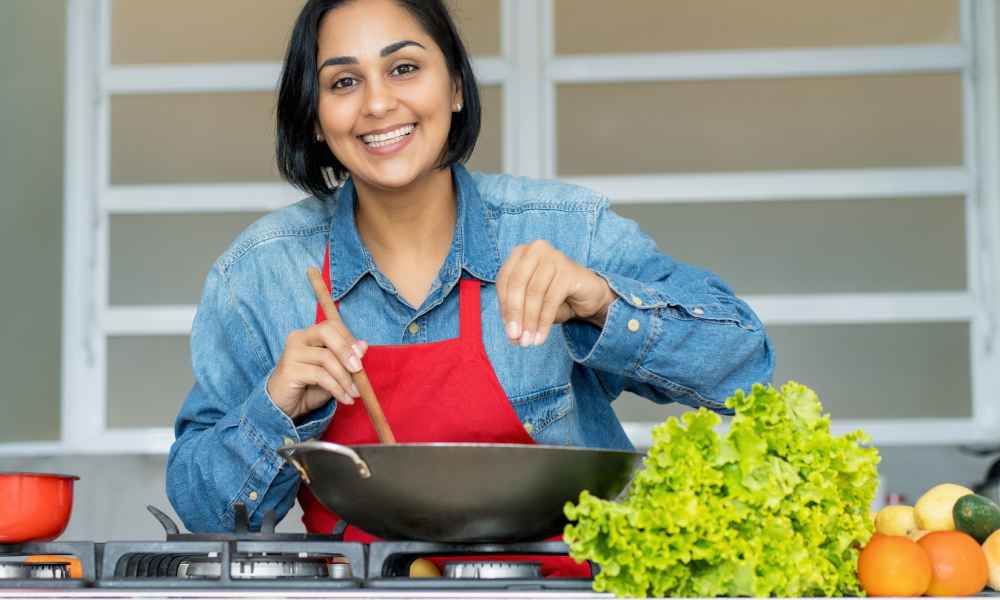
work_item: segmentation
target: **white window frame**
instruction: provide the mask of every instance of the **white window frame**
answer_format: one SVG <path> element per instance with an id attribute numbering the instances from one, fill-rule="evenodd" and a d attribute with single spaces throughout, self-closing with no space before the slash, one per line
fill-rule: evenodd
<path id="1" fill-rule="evenodd" d="M 879 445 L 995 442 L 1000 436 L 1000 403 L 990 395 L 1000 388 L 1000 363 L 996 346 L 998 295 L 995 283 L 1000 235 L 998 180 L 1000 123 L 998 119 L 996 6 L 988 0 L 961 0 L 961 40 L 960 44 L 577 56 L 554 55 L 554 0 L 501 0 L 501 55 L 473 59 L 482 84 L 503 86 L 502 170 L 530 177 L 556 177 L 556 85 L 565 83 L 708 80 L 890 73 L 960 72 L 963 80 L 965 163 L 962 167 L 576 177 L 566 180 L 598 190 L 614 201 L 657 203 L 904 198 L 915 203 L 926 197 L 958 195 L 966 197 L 967 291 L 920 293 L 760 295 L 746 298 L 768 325 L 953 321 L 969 323 L 973 416 L 966 419 L 837 420 L 832 425 L 837 434 L 863 427 Z M 281 66 L 277 64 L 188 64 L 153 66 L 110 66 L 110 0 L 67 0 L 64 304 L 60 441 L 0 444 L 0 454 L 103 453 L 166 453 L 174 437 L 171 428 L 108 429 L 106 414 L 106 344 L 109 336 L 188 335 L 195 306 L 108 306 L 108 225 L 111 215 L 217 212 L 255 212 L 273 210 L 299 198 L 301 193 L 283 184 L 140 185 L 110 186 L 109 109 L 111 94 L 274 90 Z M 648 446 L 653 422 L 625 422 L 626 431 L 639 447 Z"/>

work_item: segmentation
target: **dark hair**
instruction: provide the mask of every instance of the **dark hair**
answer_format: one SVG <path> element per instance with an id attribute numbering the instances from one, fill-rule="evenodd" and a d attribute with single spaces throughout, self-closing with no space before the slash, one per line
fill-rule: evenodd
<path id="1" fill-rule="evenodd" d="M 279 173 L 292 184 L 319 197 L 327 194 L 349 174 L 326 144 L 315 140 L 315 126 L 318 120 L 318 96 L 317 61 L 319 24 L 326 13 L 352 0 L 309 0 L 298 16 L 291 35 L 282 71 L 276 110 L 276 156 Z M 448 10 L 442 0 L 395 0 L 412 14 L 443 52 L 451 78 L 462 85 L 463 109 L 453 114 L 446 145 L 437 167 L 444 168 L 467 160 L 472 153 L 480 132 L 481 108 L 478 90 L 469 57 Z"/>

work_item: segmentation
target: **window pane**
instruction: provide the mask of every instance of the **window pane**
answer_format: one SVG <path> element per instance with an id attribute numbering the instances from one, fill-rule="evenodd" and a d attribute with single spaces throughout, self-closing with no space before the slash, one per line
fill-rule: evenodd
<path id="1" fill-rule="evenodd" d="M 498 172 L 502 170 L 502 139 L 503 123 L 502 86 L 480 86 L 480 96 L 482 104 L 482 117 L 480 134 L 473 154 L 468 163 L 469 169 L 489 172 Z"/>
<path id="2" fill-rule="evenodd" d="M 447 0 L 447 4 L 458 27 L 462 38 L 468 52 L 474 55 L 501 55 L 501 23 L 500 4 L 499 0 Z"/>
<path id="3" fill-rule="evenodd" d="M 967 418 L 972 414 L 968 325 L 963 323 L 909 323 L 901 324 L 828 325 L 824 326 L 777 326 L 768 328 L 777 359 L 775 382 L 794 379 L 816 390 L 828 412 L 836 419 L 955 418 Z"/>
<path id="4" fill-rule="evenodd" d="M 258 93 L 164 94 L 113 96 L 111 102 L 111 184 L 239 182 L 274 181 L 278 179 L 274 156 L 274 95 L 268 92 Z"/>
<path id="5" fill-rule="evenodd" d="M 176 0 L 164 1 L 142 0 L 113 0 L 111 12 L 111 60 L 113 64 L 237 62 L 277 62 L 282 60 L 294 21 L 302 5 L 302 0 L 270 0 L 249 4 L 242 0 Z"/>
<path id="6" fill-rule="evenodd" d="M 199 303 L 205 278 L 210 267 L 240 232 L 261 215 L 256 213 L 233 214 L 171 215 L 148 216 L 130 215 L 113 216 L 110 221 L 110 253 L 109 301 L 111 305 L 190 305 Z"/>
<path id="7" fill-rule="evenodd" d="M 611 11 L 606 0 L 555 0 L 556 50 L 557 54 L 656 52 L 768 48 L 957 43 L 959 39 L 958 4 L 955 0 L 928 2 L 909 0 L 841 0 L 837 2 L 790 0 L 695 0 L 684 2 L 656 0 L 620 0 Z"/>
<path id="8" fill-rule="evenodd" d="M 961 78 L 958 74 L 909 75 L 584 85 L 560 85 L 557 89 L 557 134 L 558 174 L 581 175 L 677 172 L 742 171 L 959 165 L 963 162 Z"/>
<path id="9" fill-rule="evenodd" d="M 965 229 L 965 210 L 963 198 L 937 198 L 933 199 L 892 199 L 837 201 L 796 201 L 743 203 L 647 204 L 615 204 L 613 210 L 640 223 L 644 231 L 656 239 L 659 249 L 679 260 L 718 272 L 739 294 L 854 293 L 966 290 Z"/>
<path id="10" fill-rule="evenodd" d="M 151 336 L 147 337 L 109 337 L 107 345 L 107 427 L 115 428 L 172 427 L 175 418 L 193 383 L 190 361 L 188 336 Z"/>
<path id="11" fill-rule="evenodd" d="M 214 0 L 207 2 L 196 0 L 172 0 L 168 2 L 148 0 L 113 0 L 111 13 L 112 23 L 111 58 L 113 64 L 242 62 L 282 62 L 291 31 L 304 0 L 269 0 L 248 5 L 244 0 Z M 499 0 L 449 0 L 454 16 L 469 51 L 478 55 L 495 55 L 500 53 L 500 13 Z"/>
<path id="12" fill-rule="evenodd" d="M 960 323 L 911 323 L 819 326 L 776 326 L 768 328 L 777 361 L 774 382 L 778 384 L 793 379 L 814 389 L 819 395 L 825 409 L 835 420 L 854 419 L 967 418 L 972 415 L 968 326 Z M 690 409 L 677 405 L 661 406 L 631 394 L 625 394 L 613 404 L 619 418 L 626 421 L 659 422 Z"/>

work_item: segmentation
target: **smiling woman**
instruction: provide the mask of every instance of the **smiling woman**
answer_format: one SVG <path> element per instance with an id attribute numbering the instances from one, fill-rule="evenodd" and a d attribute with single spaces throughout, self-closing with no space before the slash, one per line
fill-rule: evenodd
<path id="1" fill-rule="evenodd" d="M 462 442 L 627 449 L 632 447 L 610 404 L 626 389 L 660 404 L 677 403 L 725 412 L 723 401 L 736 390 L 769 380 L 774 363 L 767 336 L 755 313 L 715 274 L 671 259 L 635 223 L 612 212 L 607 199 L 587 189 L 558 182 L 469 172 L 463 164 L 473 151 L 480 132 L 480 101 L 468 54 L 441 0 L 310 0 L 297 18 L 284 64 L 277 107 L 277 163 L 282 176 L 312 196 L 268 215 L 246 228 L 211 268 L 192 330 L 191 348 L 195 383 L 179 414 L 168 469 L 168 494 L 191 531 L 230 529 L 236 503 L 245 504 L 255 525 L 269 508 L 284 516 L 298 495 L 309 531 L 329 533 L 339 520 L 301 486 L 298 472 L 277 456 L 278 447 L 310 438 L 349 446 L 377 442 L 352 378 L 364 370 L 398 442 Z M 309 266 L 322 266 L 325 284 L 343 319 L 327 320 L 304 273 Z M 543 570 L 579 575 L 586 567 L 560 558 L 543 560 Z M 368 533 L 348 526 L 346 540 L 370 540 Z"/>

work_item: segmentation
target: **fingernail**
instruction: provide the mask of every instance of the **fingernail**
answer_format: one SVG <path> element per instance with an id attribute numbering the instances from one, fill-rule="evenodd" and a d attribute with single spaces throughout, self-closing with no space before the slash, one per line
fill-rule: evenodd
<path id="1" fill-rule="evenodd" d="M 350 392 L 351 396 L 355 397 L 359 397 L 360 395 L 359 391 L 356 385 L 352 383 L 350 390 Z"/>
<path id="2" fill-rule="evenodd" d="M 515 321 L 507 322 L 507 335 L 513 340 L 517 340 L 521 332 L 519 323 Z"/>
<path id="3" fill-rule="evenodd" d="M 362 368 L 361 363 L 357 356 L 351 356 L 348 362 L 348 365 L 352 372 L 359 372 Z"/>
<path id="4" fill-rule="evenodd" d="M 534 336 L 533 332 L 524 332 L 520 339 L 520 345 L 522 348 L 530 346 L 533 340 Z"/>
<path id="5" fill-rule="evenodd" d="M 339 400 L 343 403 L 347 405 L 352 405 L 354 404 L 354 400 L 348 396 L 345 395 Z"/>
<path id="6" fill-rule="evenodd" d="M 361 348 L 359 344 L 353 344 L 352 346 L 352 350 L 355 355 L 358 359 L 362 358 L 363 354 L 363 350 Z"/>
<path id="7" fill-rule="evenodd" d="M 368 343 L 366 341 L 362 340 L 358 342 L 361 347 L 362 356 L 366 352 L 369 347 Z"/>
<path id="8" fill-rule="evenodd" d="M 540 331 L 535 334 L 534 345 L 538 346 L 542 345 L 547 337 L 547 333 L 548 332 L 544 333 Z"/>

